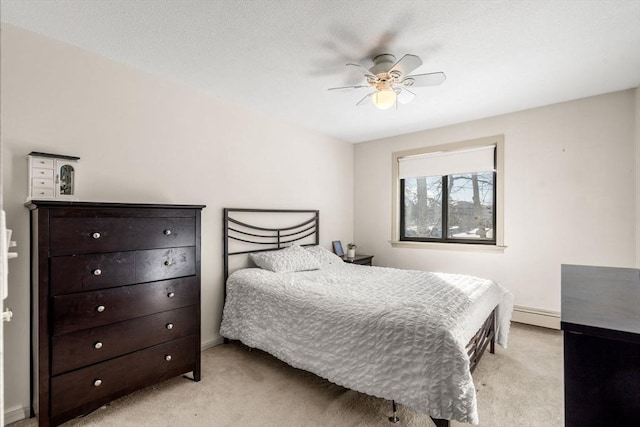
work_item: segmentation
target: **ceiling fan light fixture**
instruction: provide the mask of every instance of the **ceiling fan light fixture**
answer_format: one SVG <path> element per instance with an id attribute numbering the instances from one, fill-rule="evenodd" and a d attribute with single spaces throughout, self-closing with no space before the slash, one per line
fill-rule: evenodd
<path id="1" fill-rule="evenodd" d="M 397 95 L 395 91 L 391 89 L 383 89 L 379 90 L 372 95 L 372 101 L 375 107 L 379 109 L 384 110 L 388 109 L 396 104 Z"/>
<path id="2" fill-rule="evenodd" d="M 422 60 L 417 55 L 407 54 L 397 61 L 392 54 L 384 54 L 373 57 L 373 67 L 367 68 L 360 64 L 348 62 L 347 66 L 364 74 L 366 84 L 329 88 L 329 90 L 355 89 L 368 88 L 375 90 L 366 95 L 355 104 L 358 106 L 367 105 L 370 101 L 377 109 L 386 110 L 399 103 L 406 104 L 415 98 L 417 94 L 407 88 L 441 85 L 446 79 L 444 72 L 438 72 L 419 74 L 410 74 L 422 64 Z"/>

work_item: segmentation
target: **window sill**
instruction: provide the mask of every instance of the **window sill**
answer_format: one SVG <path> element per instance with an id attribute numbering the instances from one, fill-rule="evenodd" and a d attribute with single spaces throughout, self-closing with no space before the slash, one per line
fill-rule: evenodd
<path id="1" fill-rule="evenodd" d="M 389 241 L 392 247 L 397 248 L 427 249 L 438 250 L 450 250 L 474 252 L 504 253 L 504 250 L 508 247 L 504 246 L 480 244 L 448 243 L 426 242 L 401 241 Z"/>

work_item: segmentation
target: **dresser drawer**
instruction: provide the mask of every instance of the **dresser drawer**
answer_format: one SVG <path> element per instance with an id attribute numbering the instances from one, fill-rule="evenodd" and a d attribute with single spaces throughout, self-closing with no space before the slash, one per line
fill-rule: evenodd
<path id="1" fill-rule="evenodd" d="M 39 168 L 33 168 L 32 170 L 32 174 L 33 178 L 46 179 L 53 180 L 53 167 L 52 165 L 51 169 Z"/>
<path id="2" fill-rule="evenodd" d="M 66 255 L 88 253 L 110 252 L 143 249 L 166 248 L 184 246 L 195 246 L 196 242 L 195 218 L 116 218 L 52 217 L 50 227 L 50 247 L 51 255 Z"/>
<path id="3" fill-rule="evenodd" d="M 53 296 L 52 330 L 53 336 L 109 324 L 200 303 L 198 281 L 195 276 L 143 284 L 65 295 Z"/>
<path id="4" fill-rule="evenodd" d="M 147 385 L 167 379 L 196 369 L 196 360 L 198 353 L 196 335 L 191 335 L 88 367 L 51 378 L 51 412 L 53 424 L 57 424 L 58 420 L 68 419 L 73 414 L 81 414 L 96 408 L 109 401 Z"/>
<path id="5" fill-rule="evenodd" d="M 197 306 L 190 306 L 104 326 L 53 337 L 52 344 L 52 374 L 56 375 L 109 359 L 172 340 L 197 333 L 198 315 Z"/>
<path id="6" fill-rule="evenodd" d="M 54 159 L 52 158 L 47 158 L 33 157 L 32 160 L 32 164 L 34 169 L 39 168 L 50 169 L 54 169 Z"/>
<path id="7" fill-rule="evenodd" d="M 195 247 L 181 247 L 177 248 L 81 255 L 51 257 L 51 295 L 56 295 L 121 286 L 137 283 L 189 276 L 195 274 Z"/>
<path id="8" fill-rule="evenodd" d="M 42 189 L 47 188 L 53 190 L 54 186 L 54 182 L 53 179 L 52 179 L 33 178 L 35 179 L 32 179 L 32 187 L 35 188 Z"/>
<path id="9" fill-rule="evenodd" d="M 195 247 L 182 247 L 180 248 L 163 249 L 140 251 L 136 252 L 136 267 L 135 272 L 136 278 L 136 282 L 148 282 L 158 280 L 188 276 L 195 274 Z"/>
<path id="10" fill-rule="evenodd" d="M 57 295 L 75 292 L 122 286 L 136 283 L 135 274 L 135 252 L 116 252 L 112 253 L 55 257 L 51 258 L 51 295 Z"/>
<path id="11" fill-rule="evenodd" d="M 35 188 L 33 189 L 32 190 L 32 197 L 37 198 L 46 198 L 53 197 L 54 195 L 54 189 L 52 188 Z"/>

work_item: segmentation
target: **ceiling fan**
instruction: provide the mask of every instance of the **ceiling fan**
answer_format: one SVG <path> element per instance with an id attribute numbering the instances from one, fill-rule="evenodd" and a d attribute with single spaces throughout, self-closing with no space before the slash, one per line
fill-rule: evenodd
<path id="1" fill-rule="evenodd" d="M 345 65 L 352 67 L 363 73 L 366 78 L 366 85 L 360 85 L 330 88 L 329 90 L 334 90 L 368 88 L 375 89 L 359 101 L 356 105 L 365 105 L 370 100 L 378 109 L 387 109 L 398 103 L 406 104 L 415 98 L 415 93 L 407 89 L 412 87 L 441 85 L 446 79 L 444 72 L 408 75 L 422 64 L 422 60 L 417 55 L 405 54 L 398 62 L 393 54 L 381 54 L 373 58 L 374 65 L 369 69 L 359 64 L 351 63 Z"/>

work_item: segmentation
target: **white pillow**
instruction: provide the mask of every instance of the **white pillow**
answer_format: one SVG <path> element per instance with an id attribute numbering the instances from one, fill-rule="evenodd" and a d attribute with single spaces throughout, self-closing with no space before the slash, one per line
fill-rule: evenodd
<path id="1" fill-rule="evenodd" d="M 313 270 L 320 268 L 320 262 L 304 249 L 297 245 L 294 245 L 283 249 L 273 251 L 254 253 L 250 254 L 251 259 L 258 267 L 275 272 L 291 272 Z"/>
<path id="2" fill-rule="evenodd" d="M 311 254 L 321 265 L 328 264 L 341 263 L 344 261 L 340 257 L 326 249 L 320 246 L 310 246 L 305 248 L 307 252 Z"/>

